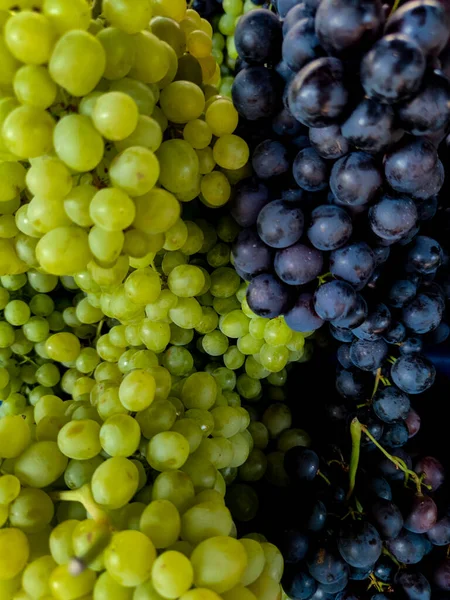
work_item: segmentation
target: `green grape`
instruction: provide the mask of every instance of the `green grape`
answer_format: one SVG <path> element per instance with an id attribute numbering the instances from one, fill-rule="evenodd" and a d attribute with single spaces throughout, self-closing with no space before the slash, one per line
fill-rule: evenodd
<path id="1" fill-rule="evenodd" d="M 213 296 L 219 298 L 228 298 L 234 295 L 238 290 L 240 283 L 240 279 L 234 269 L 227 267 L 221 267 L 214 270 L 211 274 L 211 285 L 210 290 Z"/>
<path id="2" fill-rule="evenodd" d="M 264 475 L 267 467 L 267 459 L 265 454 L 262 450 L 255 448 L 250 453 L 246 461 L 239 469 L 239 476 L 242 481 L 251 482 L 259 481 Z"/>
<path id="3" fill-rule="evenodd" d="M 174 346 L 183 346 L 187 345 L 193 340 L 194 334 L 192 330 L 183 329 L 179 327 L 172 322 L 170 325 L 171 332 L 171 336 L 170 343 Z"/>
<path id="4" fill-rule="evenodd" d="M 227 401 L 228 405 L 236 408 L 241 406 L 241 400 L 239 394 L 235 391 L 229 392 L 231 391 L 224 390 L 222 395 L 224 396 Z"/>
<path id="5" fill-rule="evenodd" d="M 159 161 L 161 171 L 160 176 L 160 182 L 164 188 L 173 193 L 177 194 L 181 194 L 193 187 L 196 183 L 199 175 L 199 164 L 197 156 L 194 150 L 190 144 L 184 140 L 174 140 L 163 141 L 156 154 Z"/>
<path id="6" fill-rule="evenodd" d="M 250 378 L 255 379 L 265 379 L 272 373 L 266 369 L 252 356 L 248 356 L 245 362 L 245 369 L 246 373 Z"/>
<path id="7" fill-rule="evenodd" d="M 115 382 L 119 383 L 122 377 L 117 364 L 105 362 L 101 362 L 96 368 L 94 374 L 95 380 L 98 382 L 106 381 Z"/>
<path id="8" fill-rule="evenodd" d="M 209 307 L 202 307 L 202 318 L 200 322 L 195 328 L 198 333 L 203 334 L 208 334 L 214 331 L 219 323 L 219 319 L 216 313 L 213 308 Z"/>
<path id="9" fill-rule="evenodd" d="M 212 435 L 216 437 L 221 437 L 230 438 L 240 431 L 241 419 L 237 409 L 227 406 L 220 406 L 211 410 L 211 413 L 214 419 L 214 429 Z"/>
<path id="10" fill-rule="evenodd" d="M 32 406 L 35 406 L 41 397 L 47 395 L 52 395 L 53 393 L 53 389 L 51 388 L 47 388 L 44 386 L 39 386 L 41 385 L 34 387 L 31 391 L 28 398 L 29 402 Z"/>
<path id="11" fill-rule="evenodd" d="M 247 334 L 238 339 L 237 344 L 238 349 L 245 355 L 255 355 L 259 353 L 265 341 L 256 339 L 250 334 Z"/>
<path id="12" fill-rule="evenodd" d="M 191 543 L 195 546 L 206 539 L 221 535 L 226 536 L 230 532 L 232 525 L 232 520 L 230 512 L 224 505 L 217 502 L 208 502 L 198 503 L 183 514 L 181 521 L 181 538 Z"/>
<path id="13" fill-rule="evenodd" d="M 231 195 L 231 187 L 225 175 L 219 171 L 213 171 L 213 172 L 203 175 L 200 186 L 201 190 L 202 198 L 207 206 L 216 208 L 222 206 L 227 203 Z"/>
<path id="14" fill-rule="evenodd" d="M 91 9 L 86 0 L 75 0 L 68 5 L 64 0 L 44 0 L 43 5 L 43 9 L 44 13 L 50 21 L 55 29 L 60 34 L 72 29 L 80 29 L 85 30 L 89 28 L 91 17 Z"/>
<path id="15" fill-rule="evenodd" d="M 153 484 L 152 496 L 153 500 L 160 500 L 164 499 L 169 501 L 176 506 L 180 514 L 184 513 L 186 509 L 190 506 L 195 495 L 193 484 L 189 475 L 182 471 L 178 470 L 166 471 L 158 475 Z"/>
<path id="16" fill-rule="evenodd" d="M 163 597 L 158 594 L 154 588 L 151 579 L 149 579 L 137 587 L 134 592 L 133 600 L 163 600 Z"/>
<path id="17" fill-rule="evenodd" d="M 152 234 L 163 233 L 167 231 L 176 223 L 180 216 L 180 206 L 178 201 L 173 194 L 161 189 L 153 189 L 148 194 L 136 199 L 136 215 L 134 225 L 137 229 L 141 230 L 148 234 Z"/>
<path id="18" fill-rule="evenodd" d="M 140 412 L 136 415 L 136 420 L 139 425 L 143 435 L 148 439 L 150 439 L 158 433 L 170 430 L 176 419 L 176 410 L 172 403 L 167 400 L 156 400 L 151 406 Z"/>
<path id="19" fill-rule="evenodd" d="M 104 48 L 97 39 L 86 31 L 78 30 L 72 30 L 63 34 L 54 47 L 49 63 L 49 71 L 52 78 L 57 84 L 74 96 L 84 96 L 93 90 L 99 81 L 105 69 L 106 60 Z"/>
<path id="20" fill-rule="evenodd" d="M 172 269 L 168 277 L 168 285 L 170 290 L 177 296 L 183 298 L 188 298 L 198 295 L 203 289 L 205 282 L 205 278 L 202 271 L 199 267 L 192 265 L 178 265 Z"/>
<path id="21" fill-rule="evenodd" d="M 287 487 L 290 483 L 290 479 L 287 474 L 284 468 L 284 452 L 278 451 L 267 454 L 267 468 L 265 478 L 269 483 L 278 487 Z"/>
<path id="22" fill-rule="evenodd" d="M 103 94 L 99 92 L 94 91 L 84 96 L 80 102 L 78 109 L 78 113 L 87 117 L 92 118 L 92 116 L 96 102 Z"/>
<path id="23" fill-rule="evenodd" d="M 139 474 L 137 468 L 131 461 L 126 458 L 117 456 L 105 460 L 95 471 L 92 478 L 92 491 L 95 501 L 109 509 L 113 509 L 120 508 L 129 502 L 135 493 L 139 482 Z"/>
<path id="24" fill-rule="evenodd" d="M 233 371 L 241 368 L 245 361 L 245 355 L 239 350 L 237 346 L 231 346 L 227 347 L 229 348 L 223 356 L 224 363 L 227 368 L 233 370 Z"/>
<path id="25" fill-rule="evenodd" d="M 135 52 L 135 56 L 133 66 L 130 72 L 130 76 L 138 80 L 148 84 L 158 82 L 165 77 L 169 69 L 170 63 L 169 54 L 164 44 L 153 34 L 146 30 L 138 32 L 134 38 Z"/>
<path id="26" fill-rule="evenodd" d="M 150 577 L 152 566 L 156 557 L 156 551 L 154 546 L 148 537 L 139 531 L 128 530 L 119 532 L 114 535 L 104 554 L 105 565 L 107 572 L 116 582 L 125 587 L 136 587 L 145 581 Z"/>
<path id="27" fill-rule="evenodd" d="M 37 369 L 34 365 L 30 364 L 26 364 L 21 367 L 20 373 L 20 377 L 24 383 L 28 385 L 32 385 L 36 383 L 36 379 L 35 374 Z M 1 378 L 1 368 L 0 370 L 0 380 Z"/>
<path id="28" fill-rule="evenodd" d="M 0 458 L 15 458 L 22 454 L 29 444 L 31 440 L 31 433 L 28 424 L 18 415 L 11 415 L 0 418 Z"/>
<path id="29" fill-rule="evenodd" d="M 264 331 L 264 339 L 266 343 L 272 346 L 283 346 L 288 344 L 292 336 L 292 331 L 285 322 L 283 317 L 277 317 L 279 318 L 272 319 L 267 322 Z"/>
<path id="30" fill-rule="evenodd" d="M 49 584 L 53 598 L 60 600 L 69 600 L 82 597 L 90 593 L 94 586 L 96 578 L 95 572 L 89 569 L 83 571 L 74 578 L 68 565 L 64 564 L 55 568 L 52 573 L 49 580 Z"/>
<path id="31" fill-rule="evenodd" d="M 246 587 L 258 579 L 262 573 L 266 562 L 264 551 L 260 543 L 254 539 L 242 538 L 240 541 L 244 547 L 246 552 L 248 561 L 246 569 L 242 577 L 241 582 Z"/>
<path id="32" fill-rule="evenodd" d="M 50 156 L 43 156 L 34 160 L 26 175 L 26 183 L 29 190 L 35 195 L 46 197 L 63 198 L 72 190 L 72 180 L 70 172 L 62 161 Z"/>
<path id="33" fill-rule="evenodd" d="M 135 207 L 133 202 L 128 195 L 116 188 L 105 188 L 97 192 L 91 201 L 89 209 L 91 220 L 98 226 L 107 231 L 118 232 L 130 226 L 134 219 L 135 213 Z"/>
<path id="34" fill-rule="evenodd" d="M 155 108 L 156 100 L 155 96 L 150 87 L 141 82 L 130 78 L 126 77 L 124 78 L 113 82 L 110 87 L 110 91 L 120 91 L 131 96 L 137 105 L 141 115 L 152 116 L 155 118 L 153 114 Z"/>
<path id="35" fill-rule="evenodd" d="M 203 440 L 198 449 L 193 455 L 188 458 L 182 469 L 190 478 L 196 491 L 213 488 L 216 480 L 216 469 L 210 460 L 203 457 L 204 453 L 203 444 L 209 440 Z"/>
<path id="36" fill-rule="evenodd" d="M 36 249 L 36 256 L 41 266 L 50 273 L 57 275 L 71 274 L 84 269 L 91 258 L 87 233 L 82 229 L 75 226 L 69 227 L 59 227 L 45 234 L 38 243 Z"/>
<path id="37" fill-rule="evenodd" d="M 49 540 L 50 550 L 52 557 L 58 565 L 67 564 L 74 554 L 72 536 L 73 532 L 79 521 L 73 519 L 64 521 L 56 526 L 51 532 Z"/>
<path id="38" fill-rule="evenodd" d="M 245 373 L 240 375 L 237 380 L 237 390 L 240 395 L 245 398 L 250 400 L 257 399 L 261 392 L 261 384 L 259 380 L 251 377 Z"/>
<path id="39" fill-rule="evenodd" d="M 13 14 L 5 24 L 4 31 L 4 39 L 10 51 L 16 59 L 22 62 L 32 64 L 42 64 L 47 62 L 51 54 L 54 41 L 54 32 L 50 22 L 45 16 L 39 13 L 28 11 L 24 11 Z"/>
<path id="40" fill-rule="evenodd" d="M 238 113 L 231 102 L 227 99 L 223 98 L 219 98 L 210 105 L 207 110 L 205 116 L 206 123 L 208 124 L 214 136 L 219 137 L 226 135 L 232 134 L 238 125 Z"/>
<path id="41" fill-rule="evenodd" d="M 209 146 L 212 139 L 212 132 L 208 124 L 204 121 L 200 119 L 195 119 L 188 122 L 183 129 L 183 137 L 194 149 L 203 149 Z"/>
<path id="42" fill-rule="evenodd" d="M 104 149 L 104 143 L 101 136 L 94 127 L 90 119 L 82 115 L 72 114 L 64 117 L 56 124 L 54 135 L 54 145 L 57 156 L 62 161 L 69 167 L 75 171 L 85 172 L 93 170 L 102 160 Z"/>
<path id="43" fill-rule="evenodd" d="M 219 166 L 227 169 L 234 170 L 242 168 L 247 162 L 249 158 L 249 149 L 247 144 L 241 137 L 231 134 L 225 134 L 218 139 L 214 145 L 213 150 L 214 159 Z"/>
<path id="44" fill-rule="evenodd" d="M 8 384 L 10 380 L 10 375 L 8 371 L 5 367 L 0 367 L 0 389 L 5 389 Z"/>
<path id="45" fill-rule="evenodd" d="M 57 385 L 60 380 L 60 373 L 58 368 L 55 364 L 51 363 L 46 363 L 38 368 L 36 372 L 36 377 L 37 383 L 46 387 L 52 387 Z"/>
<path id="46" fill-rule="evenodd" d="M 178 219 L 175 223 L 170 229 L 165 232 L 165 236 L 164 249 L 172 252 L 178 250 L 183 247 L 187 240 L 188 236 L 188 231 L 187 227 L 185 223 L 182 219 Z"/>
<path id="47" fill-rule="evenodd" d="M 51 115 L 44 110 L 33 106 L 24 105 L 11 111 L 4 121 L 2 129 L 4 143 L 10 152 L 22 159 L 26 159 L 36 157 L 51 151 L 53 145 L 52 140 L 55 123 Z M 33 131 L 32 137 L 29 131 Z"/>
<path id="48" fill-rule="evenodd" d="M 51 441 L 42 441 L 31 444 L 20 456 L 15 462 L 14 473 L 18 477 L 22 484 L 39 488 L 46 487 L 58 479 L 67 466 L 68 460 L 62 453 L 55 442 Z M 6 416 L 0 422 L 5 421 Z"/>
<path id="49" fill-rule="evenodd" d="M 9 519 L 11 526 L 16 527 L 27 533 L 27 532 L 34 533 L 39 531 L 49 524 L 53 517 L 54 511 L 54 506 L 52 501 L 48 495 L 40 489 L 28 488 L 23 488 L 17 497 L 11 504 L 9 508 Z"/>
<path id="50" fill-rule="evenodd" d="M 152 189 L 159 177 L 160 166 L 154 153 L 150 150 L 146 148 L 138 146 L 133 146 L 124 150 L 114 158 L 111 164 L 109 173 L 112 184 L 123 189 L 129 196 L 142 196 Z"/>
<path id="51" fill-rule="evenodd" d="M 208 264 L 214 268 L 223 267 L 227 265 L 230 261 L 230 247 L 226 244 L 219 242 L 210 249 L 207 254 L 207 258 Z"/>
<path id="52" fill-rule="evenodd" d="M 10 297 L 8 290 L 3 287 L 0 287 L 0 310 L 3 310 L 9 301 Z"/>
<path id="53" fill-rule="evenodd" d="M 185 415 L 186 417 L 194 420 L 199 426 L 204 437 L 210 435 L 214 427 L 214 421 L 212 416 L 208 410 L 194 408 L 186 411 Z"/>
<path id="54" fill-rule="evenodd" d="M 203 315 L 201 306 L 195 298 L 179 298 L 177 305 L 169 309 L 169 315 L 173 323 L 184 329 L 192 329 L 196 327 L 201 320 Z"/>
<path id="55" fill-rule="evenodd" d="M 78 420 L 69 422 L 63 427 L 58 435 L 58 446 L 61 452 L 67 457 L 78 460 L 85 460 L 93 458 L 100 452 L 102 447 L 99 440 L 100 426 L 96 421 L 86 419 L 84 420 Z"/>
<path id="56" fill-rule="evenodd" d="M 113 91 L 104 94 L 99 97 L 95 103 L 92 114 L 92 118 L 94 125 L 99 132 L 107 139 L 115 141 L 123 140 L 133 133 L 138 123 L 138 107 L 132 98 L 123 92 Z"/>
<path id="57" fill-rule="evenodd" d="M 23 274 L 18 275 L 11 275 L 1 276 L 0 280 L 2 287 L 9 291 L 16 291 L 22 288 L 27 282 L 27 275 Z"/>
<path id="58" fill-rule="evenodd" d="M 177 57 L 180 58 L 186 50 L 186 37 L 184 32 L 176 21 L 167 17 L 157 16 L 152 19 L 150 23 L 152 32 L 160 39 L 168 43 L 172 47 L 175 52 Z"/>
<path id="59" fill-rule="evenodd" d="M 147 369 L 150 374 L 154 377 L 156 386 L 155 393 L 155 400 L 162 400 L 167 399 L 171 391 L 172 380 L 170 374 L 167 369 L 161 366 L 152 366 Z"/>
<path id="60" fill-rule="evenodd" d="M 135 369 L 126 375 L 120 385 L 119 390 L 119 397 L 122 404 L 127 410 L 136 411 L 140 411 L 150 406 L 155 397 L 156 385 L 155 379 L 152 374 L 142 369 Z"/>
<path id="61" fill-rule="evenodd" d="M 72 536 L 73 547 L 75 556 L 80 558 L 93 552 L 95 557 L 87 563 L 89 568 L 95 571 L 102 571 L 105 567 L 102 553 L 98 553 L 100 549 L 104 549 L 110 540 L 110 528 L 108 524 L 97 522 L 91 519 L 86 519 L 77 524 L 73 531 Z"/>
<path id="62" fill-rule="evenodd" d="M 181 346 L 177 347 L 173 346 L 166 350 L 162 359 L 162 364 L 172 375 L 179 376 L 186 376 L 191 372 L 194 366 L 194 361 L 190 352 L 185 348 Z"/>
<path id="63" fill-rule="evenodd" d="M 100 362 L 100 358 L 97 353 L 95 349 L 90 347 L 86 347 L 81 350 L 79 355 L 76 360 L 76 367 L 80 372 L 85 374 L 92 373 Z"/>
<path id="64" fill-rule="evenodd" d="M 311 443 L 311 438 L 307 432 L 302 429 L 295 428 L 293 429 L 289 429 L 282 431 L 277 441 L 277 449 L 282 452 L 286 452 L 290 449 L 297 446 L 306 447 L 310 447 Z"/>
<path id="65" fill-rule="evenodd" d="M 25 592 L 32 598 L 42 598 L 50 595 L 49 579 L 52 572 L 56 567 L 58 565 L 50 555 L 44 555 L 29 563 L 25 569 L 22 576 L 22 585 Z"/>
<path id="66" fill-rule="evenodd" d="M 213 171 L 214 167 L 215 167 L 216 163 L 213 156 L 213 152 L 212 148 L 208 147 L 201 150 L 195 150 L 198 160 L 199 168 L 199 172 L 201 175 L 205 175 Z"/>
<path id="67" fill-rule="evenodd" d="M 140 231 L 137 229 L 130 229 L 125 232 L 124 237 L 123 253 L 129 256 L 131 260 L 136 259 L 144 259 L 150 252 L 150 238 L 145 233 Z"/>
<path id="68" fill-rule="evenodd" d="M 103 76 L 109 80 L 119 80 L 126 76 L 132 68 L 134 57 L 134 47 L 133 38 L 124 31 L 114 26 L 100 30 L 96 36 L 104 48 L 106 59 L 106 64 Z"/>
<path id="69" fill-rule="evenodd" d="M 3 402 L 1 407 L 2 411 L 2 415 L 15 415 L 22 414 L 27 407 L 27 399 L 22 394 L 16 393 L 11 393 Z"/>
<path id="70" fill-rule="evenodd" d="M 108 231 L 100 227 L 93 227 L 89 232 L 89 247 L 94 257 L 100 264 L 109 265 L 113 264 L 117 259 L 122 251 L 124 243 L 124 235 L 122 231 Z"/>
<path id="71" fill-rule="evenodd" d="M 222 597 L 217 594 L 211 590 L 204 588 L 193 588 L 181 596 L 181 600 L 218 600 Z"/>
<path id="72" fill-rule="evenodd" d="M 206 353 L 212 356 L 221 356 L 227 351 L 229 343 L 228 338 L 223 333 L 218 330 L 206 334 L 202 339 L 202 347 Z"/>
<path id="73" fill-rule="evenodd" d="M 174 431 L 165 431 L 156 434 L 150 441 L 147 448 L 146 458 L 151 467 L 159 471 L 172 470 L 178 470 L 186 461 L 189 454 L 189 445 L 187 440 L 181 434 Z"/>
<path id="74" fill-rule="evenodd" d="M 160 147 L 163 138 L 160 124 L 153 118 L 146 115 L 139 115 L 136 127 L 135 128 L 130 135 L 115 143 L 116 148 L 120 152 L 132 146 L 142 146 L 154 152 Z"/>
<path id="75" fill-rule="evenodd" d="M 95 583 L 92 596 L 94 600 L 133 600 L 133 589 L 124 587 L 114 580 L 106 570 L 98 578 Z"/>
<path id="76" fill-rule="evenodd" d="M 199 409 L 208 410 L 213 406 L 217 396 L 217 385 L 213 376 L 204 372 L 197 372 L 199 373 L 194 373 L 187 378 L 183 386 L 181 398 L 187 409 Z"/>
<path id="77" fill-rule="evenodd" d="M 16 499 L 21 491 L 21 487 L 20 482 L 16 476 L 9 474 L 0 476 L 0 505 L 8 505 Z"/>
<path id="78" fill-rule="evenodd" d="M 272 372 L 278 372 L 284 369 L 289 359 L 289 351 L 286 347 L 282 346 L 272 346 L 268 344 L 264 344 L 260 349 L 259 354 L 262 366 Z"/>
<path id="79" fill-rule="evenodd" d="M 152 569 L 152 583 L 157 593 L 165 598 L 174 600 L 183 594 L 192 586 L 193 580 L 193 569 L 191 563 L 188 558 L 181 553 L 176 551 L 171 550 L 165 552 L 158 557 L 153 564 Z"/>
<path id="80" fill-rule="evenodd" d="M 64 481 L 69 489 L 77 489 L 90 482 L 93 474 L 97 467 L 101 465 L 104 461 L 99 455 L 89 460 L 70 460 L 64 474 Z"/>
<path id="81" fill-rule="evenodd" d="M 267 318 L 257 317 L 249 320 L 249 332 L 252 336 L 254 338 L 258 340 L 263 340 L 264 338 L 266 325 L 270 322 Z"/>
<path id="82" fill-rule="evenodd" d="M 220 318 L 219 325 L 222 332 L 229 338 L 239 338 L 245 335 L 249 332 L 250 320 L 241 310 L 232 310 Z"/>
<path id="83" fill-rule="evenodd" d="M 56 511 L 56 519 L 58 523 L 60 523 L 66 520 L 71 520 L 73 519 L 78 521 L 83 520 L 87 518 L 87 512 L 83 505 L 79 502 L 71 502 L 64 502 L 59 504 Z"/>
<path id="84" fill-rule="evenodd" d="M 245 549 L 240 542 L 230 537 L 224 536 L 218 536 L 202 541 L 195 549 L 191 557 L 191 561 L 194 571 L 194 584 L 198 587 L 205 587 L 218 593 L 222 593 L 231 589 L 238 584 L 241 579 L 247 566 L 247 558 Z M 220 569 L 217 569 L 217 565 L 220 565 Z"/>
<path id="85" fill-rule="evenodd" d="M 178 251 L 171 251 L 165 253 L 161 263 L 161 267 L 165 275 L 170 275 L 171 272 L 175 267 L 187 264 L 187 258 L 182 252 Z"/>
<path id="86" fill-rule="evenodd" d="M 129 457 L 137 450 L 140 440 L 140 431 L 139 424 L 130 416 L 123 414 L 119 414 L 110 417 L 104 422 L 100 430 L 100 442 L 103 449 L 111 456 L 118 456 Z"/>
<path id="87" fill-rule="evenodd" d="M 175 123 L 187 123 L 195 120 L 199 118 L 203 112 L 205 105 L 205 101 L 203 93 L 200 87 L 189 81 L 174 81 L 162 90 L 160 104 L 162 109 L 169 120 Z M 202 146 L 206 147 L 210 142 Z"/>
<path id="88" fill-rule="evenodd" d="M 45 317 L 50 315 L 54 311 L 55 305 L 53 300 L 50 295 L 44 294 L 37 294 L 30 299 L 29 305 L 31 313 L 39 317 Z"/>
<path id="89" fill-rule="evenodd" d="M 157 549 L 166 548 L 172 545 L 178 540 L 180 532 L 180 516 L 175 505 L 164 499 L 152 501 L 145 509 L 141 515 L 139 529 L 150 538 Z"/>
<path id="90" fill-rule="evenodd" d="M 122 0 L 119 2 L 111 0 L 104 0 L 104 4 L 102 5 L 103 13 L 108 22 L 115 27 L 129 34 L 134 34 L 139 32 L 147 27 L 152 15 L 151 6 L 148 0 Z"/>
<path id="91" fill-rule="evenodd" d="M 201 249 L 204 242 L 204 235 L 202 230 L 197 224 L 190 221 L 185 221 L 186 225 L 188 229 L 188 237 L 186 242 L 181 249 L 183 253 L 189 256 L 198 253 Z"/>
<path id="92" fill-rule="evenodd" d="M 175 422 L 172 428 L 172 431 L 176 431 L 185 437 L 188 442 L 189 446 L 189 451 L 191 455 L 199 446 L 202 440 L 203 436 L 202 431 L 199 425 L 195 420 L 187 418 L 182 418 Z"/>
<path id="93" fill-rule="evenodd" d="M 10 527 L 0 529 L 0 581 L 7 579 L 11 579 L 17 576 L 23 569 L 27 562 L 29 554 L 29 544 L 26 535 L 21 530 Z"/>
<path id="94" fill-rule="evenodd" d="M 24 168 L 19 162 L 4 162 L 0 163 L 0 176 L 2 177 L 2 181 L 0 189 L 0 209 L 3 209 L 3 204 L 14 199 L 25 187 L 25 177 L 26 173 Z"/>

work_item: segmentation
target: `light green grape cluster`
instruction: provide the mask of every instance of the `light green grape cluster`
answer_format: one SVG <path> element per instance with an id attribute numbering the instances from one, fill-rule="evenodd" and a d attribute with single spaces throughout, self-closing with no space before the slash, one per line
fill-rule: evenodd
<path id="1" fill-rule="evenodd" d="M 212 54 L 221 68 L 221 72 L 222 76 L 219 88 L 220 92 L 223 96 L 231 98 L 231 90 L 234 79 L 234 73 L 238 56 L 234 40 L 234 34 L 238 21 L 242 15 L 258 8 L 258 6 L 250 0 L 223 0 L 222 4 L 223 14 L 216 15 L 213 19 L 214 33 L 212 39 L 213 47 Z"/>

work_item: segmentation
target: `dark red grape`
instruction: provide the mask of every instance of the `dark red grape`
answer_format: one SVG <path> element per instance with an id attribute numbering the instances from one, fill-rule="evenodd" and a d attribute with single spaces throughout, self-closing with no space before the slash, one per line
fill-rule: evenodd
<path id="1" fill-rule="evenodd" d="M 429 496 L 417 495 L 413 499 L 407 515 L 405 517 L 405 521 L 404 528 L 415 533 L 425 533 L 431 529 L 436 523 L 438 514 L 436 505 L 433 499 Z"/>
<path id="2" fill-rule="evenodd" d="M 436 491 L 443 483 L 445 479 L 445 469 L 439 460 L 431 456 L 427 456 L 420 459 L 416 464 L 414 470 L 419 475 L 423 475 L 423 479 L 424 483 L 430 486 L 431 491 Z"/>

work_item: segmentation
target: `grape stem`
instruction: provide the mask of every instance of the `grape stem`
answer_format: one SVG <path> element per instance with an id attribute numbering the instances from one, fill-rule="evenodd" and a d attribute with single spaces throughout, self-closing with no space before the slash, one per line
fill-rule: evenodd
<path id="1" fill-rule="evenodd" d="M 393 14 L 398 8 L 401 0 L 395 0 L 394 5 L 393 5 L 391 10 L 389 14 L 389 16 Z"/>
<path id="2" fill-rule="evenodd" d="M 331 483 L 329 479 L 319 470 L 317 473 L 317 475 L 321 477 L 327 484 L 327 485 L 331 486 Z"/>
<path id="3" fill-rule="evenodd" d="M 359 464 L 360 455 L 361 435 L 362 430 L 359 420 L 355 417 L 352 421 L 350 427 L 350 431 L 352 443 L 352 447 L 349 471 L 349 488 L 346 498 L 347 502 L 351 497 L 354 491 L 356 482 L 356 476 Z"/>
<path id="4" fill-rule="evenodd" d="M 57 491 L 49 493 L 51 498 L 54 502 L 63 501 L 72 501 L 81 503 L 95 522 L 111 525 L 107 514 L 95 501 L 89 484 L 85 484 L 81 488 L 74 490 Z"/>
<path id="5" fill-rule="evenodd" d="M 102 11 L 102 0 L 93 0 L 92 5 L 92 18 L 95 19 L 101 15 Z"/>
<path id="6" fill-rule="evenodd" d="M 368 430 L 368 429 L 355 418 L 352 422 L 352 426 L 355 422 L 355 427 L 359 426 L 360 429 L 379 450 L 394 464 L 396 468 L 402 471 L 405 475 L 405 487 L 408 483 L 409 479 L 413 481 L 417 488 L 418 493 L 421 494 L 421 485 L 425 486 L 428 490 L 432 487 L 423 483 L 422 478 L 418 476 L 415 472 L 409 469 L 404 461 L 398 457 L 392 455 L 387 452 Z"/>
<path id="7" fill-rule="evenodd" d="M 382 380 L 381 369 L 382 368 L 378 368 L 376 372 L 376 374 L 374 386 L 371 398 L 372 400 L 373 398 L 377 392 L 379 385 L 380 381 Z"/>
<path id="8" fill-rule="evenodd" d="M 327 282 L 327 279 L 332 276 L 332 272 L 328 272 L 318 276 L 317 278 L 320 286 Z"/>

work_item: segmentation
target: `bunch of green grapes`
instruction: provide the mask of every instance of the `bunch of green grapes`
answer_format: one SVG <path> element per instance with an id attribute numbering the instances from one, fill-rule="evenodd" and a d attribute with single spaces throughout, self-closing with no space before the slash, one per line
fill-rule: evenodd
<path id="1" fill-rule="evenodd" d="M 223 14 L 213 17 L 214 33 L 212 39 L 213 45 L 213 49 L 212 53 L 221 68 L 222 79 L 219 88 L 220 92 L 223 96 L 231 98 L 231 90 L 234 79 L 234 73 L 238 56 L 234 41 L 234 34 L 238 21 L 242 15 L 261 7 L 250 0 L 223 0 L 222 4 Z"/>

